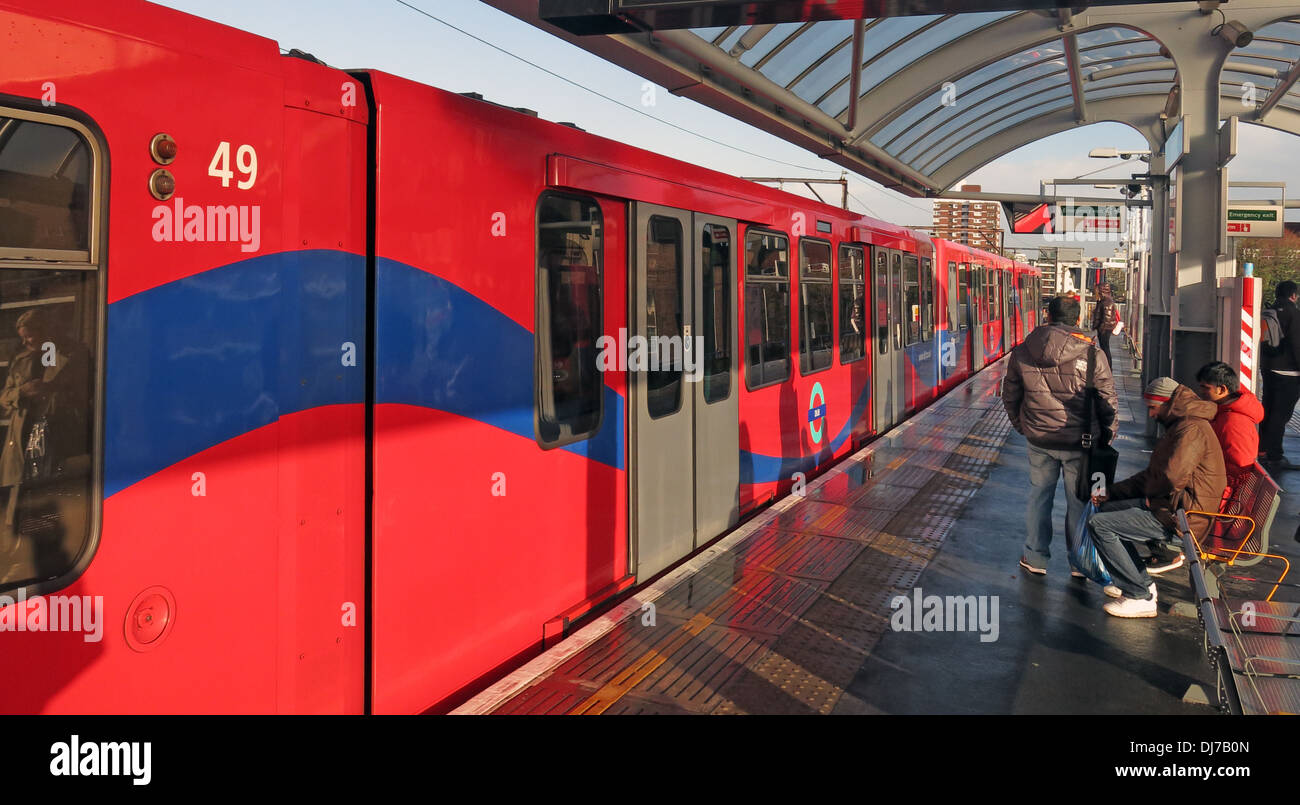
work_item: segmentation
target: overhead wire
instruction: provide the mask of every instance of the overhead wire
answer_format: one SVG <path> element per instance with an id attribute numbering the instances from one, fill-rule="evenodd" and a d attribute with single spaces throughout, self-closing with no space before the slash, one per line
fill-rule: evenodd
<path id="1" fill-rule="evenodd" d="M 743 154 L 770 162 L 809 171 L 825 173 L 834 173 L 837 169 L 818 168 L 795 164 L 754 152 L 695 131 L 651 114 L 643 110 L 600 92 L 507 50 L 480 37 L 404 0 L 394 0 L 396 3 L 462 34 L 476 41 L 569 84 L 633 112 L 682 132 Z"/>

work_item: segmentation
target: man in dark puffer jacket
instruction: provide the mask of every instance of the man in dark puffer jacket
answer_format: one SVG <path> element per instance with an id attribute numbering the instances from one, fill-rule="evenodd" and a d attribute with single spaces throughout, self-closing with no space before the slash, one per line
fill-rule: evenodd
<path id="1" fill-rule="evenodd" d="M 1052 514 L 1058 479 L 1064 473 L 1067 501 L 1066 528 L 1071 534 L 1076 527 L 1084 504 L 1075 494 L 1083 460 L 1083 428 L 1087 372 L 1090 355 L 1094 364 L 1094 386 L 1099 390 L 1097 412 L 1093 417 L 1092 438 L 1106 444 L 1114 438 L 1117 400 L 1110 366 L 1090 335 L 1077 327 L 1081 310 L 1078 297 L 1056 296 L 1048 303 L 1049 323 L 1037 328 L 1013 350 L 1003 385 L 1003 401 L 1012 426 L 1028 440 L 1031 490 L 1026 511 L 1027 542 L 1019 565 L 1032 573 L 1045 575 L 1053 529 Z"/>

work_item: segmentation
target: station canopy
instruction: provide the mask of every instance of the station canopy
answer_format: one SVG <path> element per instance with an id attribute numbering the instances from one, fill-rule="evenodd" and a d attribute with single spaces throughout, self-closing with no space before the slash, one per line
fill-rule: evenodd
<path id="1" fill-rule="evenodd" d="M 938 194 L 982 166 L 1030 142 L 1091 122 L 1116 121 L 1132 125 L 1154 142 L 1162 142 L 1178 107 L 1179 79 L 1171 51 L 1148 31 L 1204 16 L 1196 3 L 1098 4 L 1074 11 L 1031 0 L 949 3 L 938 0 L 885 1 L 836 3 L 684 3 L 570 0 L 486 0 L 497 7 L 667 88 L 771 133 L 890 188 L 915 196 Z M 1232 50 L 1219 79 L 1224 107 L 1246 121 L 1300 134 L 1300 16 L 1294 4 L 1264 2 L 1264 17 L 1249 44 Z M 846 19 L 826 18 L 851 6 L 905 11 L 907 15 Z M 566 15 L 566 11 L 627 4 L 643 8 L 623 15 Z M 959 13 L 916 13 L 955 6 L 986 9 Z M 714 23 L 730 19 L 747 23 L 686 27 L 693 22 Z M 1228 45 L 1206 37 L 1204 49 Z M 1225 22 L 1236 4 L 1224 3 Z"/>

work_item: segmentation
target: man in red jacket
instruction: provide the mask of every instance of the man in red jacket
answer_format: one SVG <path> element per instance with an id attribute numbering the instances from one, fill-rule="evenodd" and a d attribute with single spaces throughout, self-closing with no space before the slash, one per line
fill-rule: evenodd
<path id="1" fill-rule="evenodd" d="M 1259 434 L 1256 426 L 1263 420 L 1264 410 L 1260 401 L 1247 389 L 1240 388 L 1237 372 L 1224 362 L 1216 361 L 1205 365 L 1197 372 L 1201 398 L 1218 404 L 1218 412 L 1211 424 L 1221 446 L 1229 476 L 1254 464 L 1259 450 Z"/>

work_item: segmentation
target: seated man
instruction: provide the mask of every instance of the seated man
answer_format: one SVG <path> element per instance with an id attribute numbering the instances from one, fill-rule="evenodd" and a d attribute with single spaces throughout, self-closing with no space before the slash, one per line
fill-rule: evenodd
<path id="1" fill-rule="evenodd" d="M 1178 508 L 1217 511 L 1226 482 L 1223 454 L 1210 422 L 1217 412 L 1217 406 L 1198 398 L 1193 391 L 1166 376 L 1150 382 L 1144 393 L 1148 414 L 1166 426 L 1165 434 L 1156 445 L 1146 470 L 1113 485 L 1107 494 L 1095 496 L 1092 501 L 1102 509 L 1088 519 L 1099 555 L 1115 582 L 1104 591 L 1115 599 L 1103 607 L 1109 615 L 1128 618 L 1157 616 L 1156 589 L 1133 544 L 1154 540 L 1171 541 L 1177 539 L 1174 513 Z M 1188 515 L 1189 525 L 1197 536 L 1204 535 L 1209 523 L 1204 516 Z"/>
<path id="2" fill-rule="evenodd" d="M 1264 415 L 1262 403 L 1247 389 L 1240 388 L 1237 372 L 1224 362 L 1217 361 L 1204 365 L 1197 374 L 1201 398 L 1215 403 L 1219 408 L 1211 424 L 1223 451 L 1226 471 L 1231 474 L 1253 466 L 1259 450 L 1259 433 L 1257 428 Z"/>

